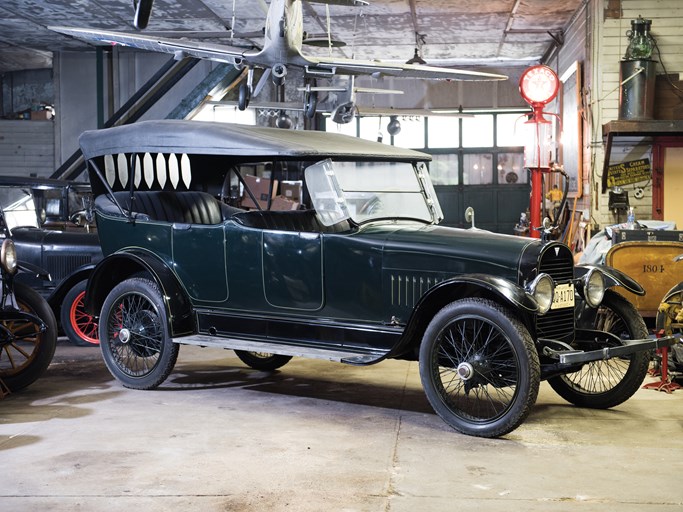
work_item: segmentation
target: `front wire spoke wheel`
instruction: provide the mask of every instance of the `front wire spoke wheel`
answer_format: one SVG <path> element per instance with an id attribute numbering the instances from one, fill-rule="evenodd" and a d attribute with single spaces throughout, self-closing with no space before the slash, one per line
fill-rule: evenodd
<path id="1" fill-rule="evenodd" d="M 509 407 L 516 392 L 518 369 L 508 345 L 508 340 L 501 337 L 491 324 L 482 319 L 470 318 L 454 322 L 443 334 L 436 360 L 447 361 L 449 366 L 445 367 L 440 366 L 440 375 L 444 399 L 459 407 L 464 414 L 477 421 L 488 421 L 501 415 Z M 455 344 L 456 338 L 452 333 L 453 329 L 459 333 L 458 345 Z"/>
<path id="2" fill-rule="evenodd" d="M 467 434 L 485 437 L 496 437 L 510 432 L 525 419 L 536 400 L 540 378 L 540 368 L 536 351 L 527 329 L 511 311 L 490 300 L 482 299 L 463 299 L 450 304 L 441 310 L 434 318 L 425 332 L 420 351 L 420 372 L 426 394 L 435 411 L 453 428 Z"/>
<path id="3" fill-rule="evenodd" d="M 555 391 L 566 400 L 578 406 L 603 409 L 613 407 L 622 403 L 633 395 L 640 387 L 648 370 L 650 355 L 648 351 L 642 351 L 626 356 L 588 362 L 577 371 L 551 378 L 547 381 Z M 614 291 L 607 290 L 601 304 L 590 321 L 580 318 L 577 322 L 577 327 L 604 331 L 615 335 L 620 341 L 612 341 L 595 349 L 625 344 L 628 340 L 648 338 L 648 331 L 645 323 L 635 307 L 626 299 Z"/>

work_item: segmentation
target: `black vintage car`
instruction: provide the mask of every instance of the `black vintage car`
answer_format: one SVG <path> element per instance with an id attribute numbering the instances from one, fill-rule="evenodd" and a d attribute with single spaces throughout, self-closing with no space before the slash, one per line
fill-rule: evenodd
<path id="1" fill-rule="evenodd" d="M 97 326 L 92 317 L 83 310 L 83 301 L 87 279 L 96 262 L 102 258 L 91 208 L 92 198 L 89 184 L 42 178 L 0 176 L 0 224 L 6 228 L 15 244 L 19 260 L 42 268 L 50 272 L 51 280 L 43 280 L 29 272 L 19 274 L 16 280 L 32 287 L 45 297 L 60 323 L 63 332 L 77 345 L 89 345 L 98 344 Z"/>
<path id="2" fill-rule="evenodd" d="M 354 365 L 370 365 L 392 358 L 418 361 L 423 387 L 434 410 L 459 432 L 488 437 L 504 435 L 522 424 L 536 400 L 540 381 L 545 379 L 563 397 L 578 406 L 608 408 L 624 402 L 638 389 L 648 369 L 651 349 L 672 344 L 673 338 L 650 339 L 644 322 L 632 305 L 609 288 L 621 286 L 642 294 L 641 286 L 616 270 L 596 266 L 574 266 L 571 250 L 561 243 L 441 226 L 442 213 L 428 174 L 429 155 L 340 135 L 183 121 L 151 121 L 82 134 L 80 144 L 88 163 L 100 239 L 105 256 L 90 276 L 85 307 L 99 318 L 100 345 L 107 368 L 126 386 L 145 390 L 161 385 L 173 369 L 181 343 L 231 349 L 249 366 L 263 370 L 276 370 L 295 356 L 328 359 Z M 305 176 L 304 209 L 289 211 L 246 211 L 231 203 L 229 190 L 246 185 L 245 172 L 297 168 Z M 251 204 L 258 206 L 260 197 L 247 189 Z"/>

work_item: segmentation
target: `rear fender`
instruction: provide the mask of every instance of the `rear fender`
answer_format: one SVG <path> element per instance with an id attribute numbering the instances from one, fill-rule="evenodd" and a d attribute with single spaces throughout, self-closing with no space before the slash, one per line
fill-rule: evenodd
<path id="1" fill-rule="evenodd" d="M 136 274 L 147 273 L 160 286 L 168 314 L 169 322 L 168 326 L 170 335 L 174 337 L 193 333 L 195 328 L 190 300 L 176 277 L 164 263 L 155 256 L 142 250 L 113 253 L 98 263 L 89 279 L 85 300 L 86 311 L 94 316 L 99 316 L 101 308 L 107 296 L 116 285 Z"/>

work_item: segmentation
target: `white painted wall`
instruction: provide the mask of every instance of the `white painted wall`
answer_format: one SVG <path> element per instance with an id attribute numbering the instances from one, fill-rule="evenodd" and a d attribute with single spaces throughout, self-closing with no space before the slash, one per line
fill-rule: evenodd
<path id="1" fill-rule="evenodd" d="M 23 176 L 29 176 L 33 175 L 41 177 L 49 176 L 53 170 L 54 138 L 54 122 L 50 120 L 42 121 L 18 120 L 0 120 L 0 175 Z"/>

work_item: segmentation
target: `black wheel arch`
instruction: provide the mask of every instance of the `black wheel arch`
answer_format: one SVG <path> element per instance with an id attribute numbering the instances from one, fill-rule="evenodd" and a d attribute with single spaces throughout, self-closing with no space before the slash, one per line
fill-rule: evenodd
<path id="1" fill-rule="evenodd" d="M 78 283 L 89 278 L 95 267 L 94 263 L 77 268 L 72 274 L 71 274 L 60 282 L 58 286 L 53 290 L 47 300 L 50 306 L 57 316 L 58 316 L 60 310 L 66 294 Z"/>
<path id="2" fill-rule="evenodd" d="M 160 260 L 155 256 L 142 250 L 115 253 L 104 258 L 93 270 L 88 283 L 85 300 L 86 311 L 94 316 L 98 317 L 103 303 L 110 292 L 117 284 L 134 275 L 146 272 L 160 287 L 168 314 L 168 328 L 171 336 L 179 336 L 195 332 L 195 325 L 193 312 L 190 300 L 177 278 L 164 262 Z"/>
<path id="3" fill-rule="evenodd" d="M 443 281 L 432 288 L 425 294 L 421 298 L 413 310 L 400 341 L 392 350 L 388 357 L 395 357 L 401 354 L 413 354 L 416 360 L 420 342 L 427 327 L 434 316 L 446 305 L 456 300 L 464 298 L 486 298 L 520 313 L 519 318 L 532 334 L 535 330 L 530 316 L 537 311 L 538 307 L 535 301 L 524 289 L 508 280 L 497 276 L 481 274 L 460 275 L 455 278 Z"/>

